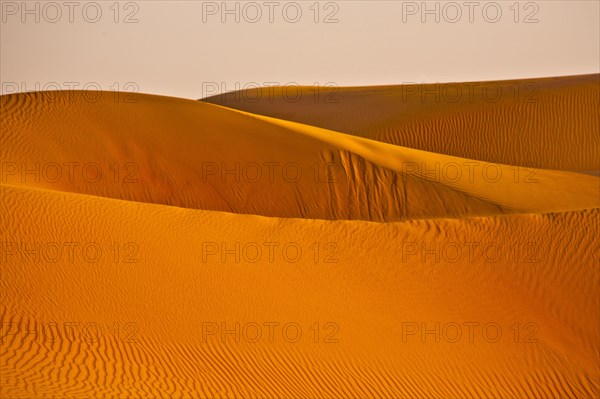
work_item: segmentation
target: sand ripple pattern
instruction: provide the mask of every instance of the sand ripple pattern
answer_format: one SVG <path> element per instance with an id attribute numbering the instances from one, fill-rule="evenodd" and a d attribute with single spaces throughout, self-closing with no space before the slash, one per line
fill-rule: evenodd
<path id="1" fill-rule="evenodd" d="M 600 208 L 598 75 L 538 80 L 539 102 L 463 100 L 452 104 L 402 100 L 402 87 L 342 89 L 339 104 L 290 104 L 277 100 L 266 113 L 263 102 L 227 107 L 218 104 L 140 94 L 124 104 L 111 93 L 54 92 L 2 96 L 0 214 L 0 398 L 271 398 L 275 399 L 318 398 L 600 398 Z M 278 171 L 272 178 L 250 179 L 239 172 L 247 165 L 292 165 L 302 173 L 293 183 Z M 498 173 L 496 181 L 466 171 L 457 179 L 436 175 L 436 170 L 473 162 Z M 513 173 L 526 160 L 537 164 L 533 175 Z M 94 180 L 81 173 L 83 166 L 92 163 L 102 171 Z M 63 164 L 62 178 L 47 172 Z M 78 165 L 72 175 L 64 165 Z"/>
<path id="2" fill-rule="evenodd" d="M 75 261 L 35 262 L 13 255 L 2 258 L 0 322 L 3 327 L 0 345 L 0 396 L 11 398 L 53 397 L 176 398 L 258 397 L 263 398 L 487 398 L 491 397 L 562 398 L 596 397 L 600 391 L 598 380 L 600 277 L 597 266 L 599 246 L 594 233 L 600 226 L 600 209 L 542 215 L 516 215 L 461 219 L 417 220 L 401 223 L 381 223 L 269 218 L 184 209 L 28 188 L 3 186 L 0 212 L 12 215 L 2 220 L 3 241 L 23 243 L 66 242 L 96 242 L 106 247 L 115 242 L 136 242 L 139 246 L 139 263 L 115 262 L 111 255 L 96 262 Z M 298 262 L 223 263 L 218 255 L 202 263 L 202 242 L 264 242 L 275 239 L 281 242 L 296 242 L 305 250 L 313 243 L 334 240 L 339 247 L 335 263 L 315 263 L 311 255 Z M 472 344 L 467 338 L 455 343 L 402 339 L 402 322 L 454 323 L 495 322 L 505 331 L 500 342 L 490 343 L 477 336 Z M 403 262 L 403 243 L 423 242 L 431 249 L 436 243 L 491 242 L 508 249 L 535 242 L 536 253 L 506 251 L 505 257 L 493 262 L 480 255 L 451 261 L 444 257 L 413 255 Z M 302 326 L 305 339 L 298 342 L 260 340 L 254 343 L 215 334 L 203 342 L 202 325 L 206 322 L 225 323 L 231 330 L 236 323 L 293 322 Z M 310 327 L 316 322 L 334 322 L 340 327 L 334 343 L 315 342 Z M 514 342 L 510 327 L 514 323 L 535 323 L 537 343 Z M 63 331 L 62 340 L 53 341 L 48 325 L 80 322 L 71 340 Z M 103 327 L 102 334 L 90 343 L 80 328 L 92 321 Z M 129 322 L 138 327 L 133 336 L 124 326 Z M 114 324 L 121 326 L 119 339 L 115 338 Z"/>

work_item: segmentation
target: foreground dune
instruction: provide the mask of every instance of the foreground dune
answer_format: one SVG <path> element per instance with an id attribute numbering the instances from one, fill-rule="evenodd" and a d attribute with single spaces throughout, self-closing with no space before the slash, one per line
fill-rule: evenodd
<path id="1" fill-rule="evenodd" d="M 304 104 L 296 115 L 286 115 L 292 105 L 279 103 L 266 116 L 208 103 L 141 94 L 115 97 L 115 93 L 53 92 L 0 96 L 2 136 L 0 146 L 0 398 L 515 398 L 594 398 L 600 396 L 600 284 L 598 231 L 600 227 L 600 178 L 589 172 L 597 171 L 598 122 L 595 118 L 592 76 L 539 81 L 546 100 L 532 108 L 501 104 L 494 108 L 481 101 L 438 108 L 411 103 L 409 115 L 399 116 L 387 99 L 395 97 L 397 88 L 352 89 L 340 91 L 350 101 L 331 114 Z M 524 157 L 538 162 L 543 168 L 519 167 Z M 482 145 L 480 129 L 496 147 Z M 430 127 L 441 124 L 452 137 Z M 519 130 L 524 140 L 514 141 Z"/>
<path id="2" fill-rule="evenodd" d="M 114 102 L 114 93 L 104 92 L 92 103 L 84 92 L 47 92 L 2 96 L 4 143 L 2 150 L 2 183 L 43 188 L 190 208 L 269 216 L 386 221 L 427 218 L 479 216 L 529 212 L 554 212 L 592 208 L 598 204 L 600 178 L 596 176 L 488 163 L 406 148 L 287 121 L 259 116 L 198 102 L 158 96 L 136 95 L 133 103 Z M 577 151 L 576 144 L 571 144 L 568 151 Z"/>
<path id="3" fill-rule="evenodd" d="M 528 166 L 536 168 L 600 173 L 600 134 L 600 74 L 568 77 L 481 82 L 435 84 L 422 84 L 416 83 L 399 86 L 340 88 L 333 84 L 328 87 L 302 87 L 294 86 L 253 88 L 251 84 L 247 90 L 216 95 L 202 100 L 254 113 L 325 128 L 411 148 L 495 163 Z"/>
<path id="4" fill-rule="evenodd" d="M 382 224 L 357 221 L 326 221 L 270 218 L 168 207 L 6 185 L 2 189 L 3 238 L 2 289 L 1 397 L 17 398 L 44 397 L 186 398 L 195 397 L 449 398 L 486 397 L 592 398 L 598 396 L 599 302 L 598 243 L 594 236 L 600 222 L 598 209 L 543 215 L 517 215 L 457 220 L 429 220 Z M 422 242 L 430 249 L 453 242 L 460 248 L 428 254 L 420 249 Z M 83 248 L 92 242 L 103 254 L 84 256 Z M 292 243 L 303 252 L 297 260 L 294 250 L 285 255 L 283 247 Z M 25 243 L 29 254 L 19 247 L 7 248 L 6 242 Z M 66 243 L 75 243 L 72 262 L 67 254 Z M 465 251 L 468 242 L 478 244 L 471 257 Z M 271 260 L 265 243 L 276 242 Z M 314 246 L 319 245 L 322 251 L 315 259 Z M 54 251 L 49 243 L 57 244 L 63 252 Z M 34 262 L 36 244 L 41 261 Z M 115 245 L 123 250 L 115 259 Z"/>

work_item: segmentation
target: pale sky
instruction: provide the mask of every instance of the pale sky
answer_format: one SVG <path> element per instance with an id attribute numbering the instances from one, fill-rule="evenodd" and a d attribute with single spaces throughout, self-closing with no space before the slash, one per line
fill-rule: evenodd
<path id="1" fill-rule="evenodd" d="M 79 88 L 134 91 L 195 99 L 214 94 L 206 89 L 217 85 L 225 91 L 257 85 L 288 84 L 331 84 L 345 86 L 508 79 L 598 73 L 600 68 L 600 9 L 598 0 L 578 1 L 457 1 L 423 2 L 362 0 L 326 1 L 153 1 L 89 1 L 25 2 L 1 0 L 0 76 L 2 94 L 19 91 Z"/>

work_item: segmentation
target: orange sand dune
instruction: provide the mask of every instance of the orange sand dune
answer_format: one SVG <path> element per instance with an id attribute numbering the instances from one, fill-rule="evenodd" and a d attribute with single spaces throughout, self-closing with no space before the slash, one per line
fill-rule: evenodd
<path id="1" fill-rule="evenodd" d="M 408 84 L 400 86 L 362 87 L 300 87 L 291 84 L 286 87 L 264 87 L 217 95 L 201 100 L 254 113 L 316 126 L 407 147 L 444 154 L 496 163 L 529 166 L 537 168 L 592 172 L 600 173 L 600 110 L 600 74 L 567 77 L 502 81 L 439 84 Z"/>
<path id="2" fill-rule="evenodd" d="M 265 115 L 203 102 L 140 94 L 115 97 L 115 93 L 53 92 L 0 96 L 2 134 L 0 144 L 0 398 L 509 398 L 597 398 L 600 394 L 600 284 L 598 231 L 600 227 L 600 178 L 588 172 L 598 171 L 597 79 L 589 76 L 539 80 L 541 101 L 535 104 L 487 103 L 481 100 L 451 105 L 407 102 L 408 114 L 398 114 L 398 88 L 344 89 L 340 93 L 348 102 L 316 107 L 302 102 L 292 116 L 292 105 L 279 102 Z M 522 160 L 534 160 L 539 168 L 521 167 Z"/>
<path id="3" fill-rule="evenodd" d="M 492 164 L 411 149 L 286 121 L 258 116 L 203 103 L 159 96 L 135 95 L 133 103 L 114 102 L 114 93 L 104 92 L 96 102 L 87 101 L 85 92 L 48 92 L 2 96 L 3 118 L 2 183 L 191 208 L 268 216 L 391 221 L 420 218 L 461 217 L 527 212 L 553 212 L 593 208 L 599 204 L 600 177 L 572 173 Z"/>
<path id="4" fill-rule="evenodd" d="M 591 398 L 599 395 L 599 286 L 597 232 L 600 220 L 599 209 L 540 215 L 518 215 L 450 220 L 423 220 L 400 223 L 283 219 L 176 208 L 53 191 L 4 185 L 1 192 L 2 269 L 1 288 L 0 396 L 11 398 L 51 397 L 172 398 L 213 397 L 324 398 L 487 398 L 492 397 Z M 303 255 L 281 249 L 294 243 Z M 466 243 L 477 243 L 474 252 L 466 254 Z M 425 252 L 452 242 L 456 247 Z M 271 258 L 264 243 L 276 244 Z"/>

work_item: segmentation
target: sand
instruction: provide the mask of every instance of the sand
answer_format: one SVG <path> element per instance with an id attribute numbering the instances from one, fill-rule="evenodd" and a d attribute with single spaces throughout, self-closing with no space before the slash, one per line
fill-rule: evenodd
<path id="1" fill-rule="evenodd" d="M 203 99 L 204 101 L 259 114 L 320 127 L 406 147 L 489 162 L 538 168 L 577 171 L 598 171 L 600 167 L 598 124 L 600 104 L 600 74 L 567 77 L 457 83 L 416 83 L 397 86 L 357 87 L 339 87 L 334 83 L 327 87 L 288 86 L 252 88 L 238 92 L 226 93 Z"/>
<path id="2" fill-rule="evenodd" d="M 342 119 L 321 119 L 337 126 L 304 122 L 317 117 L 306 107 L 294 117 L 264 116 L 208 103 L 139 94 L 130 104 L 103 92 L 95 102 L 83 91 L 2 96 L 0 260 L 0 398 L 59 397 L 164 398 L 229 397 L 284 398 L 382 398 L 597 397 L 600 393 L 600 275 L 599 271 L 600 183 L 594 149 L 580 143 L 597 143 L 598 119 L 592 97 L 579 93 L 580 105 L 564 100 L 520 116 L 529 138 L 549 151 L 533 151 L 531 141 L 503 148 L 511 133 L 497 125 L 495 107 L 487 113 L 488 139 L 499 143 L 494 150 L 465 141 L 462 151 L 439 151 L 440 131 L 424 130 L 409 143 L 392 143 L 366 128 L 359 133 L 341 129 Z M 565 99 L 576 91 L 593 90 L 590 76 L 542 81 Z M 361 115 L 348 104 L 345 118 L 375 127 L 380 106 L 366 107 Z M 542 109 L 549 120 L 563 115 L 571 137 L 539 128 Z M 536 153 L 548 168 L 516 168 L 510 157 Z M 416 125 L 428 126 L 424 111 Z M 463 113 L 478 112 L 465 103 Z M 272 111 L 284 113 L 285 103 Z"/>

